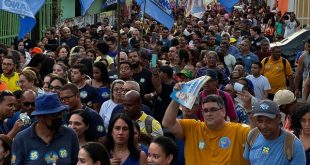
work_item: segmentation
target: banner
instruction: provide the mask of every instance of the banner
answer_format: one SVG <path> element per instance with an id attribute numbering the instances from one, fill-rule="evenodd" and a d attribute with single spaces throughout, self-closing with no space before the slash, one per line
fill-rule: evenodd
<path id="1" fill-rule="evenodd" d="M 136 0 L 137 3 L 140 4 L 141 11 L 143 11 L 151 17 L 162 24 L 169 29 L 173 29 L 172 28 L 174 24 L 174 19 L 172 15 L 172 12 L 169 0 Z M 145 6 L 145 11 L 144 9 Z"/>
<path id="2" fill-rule="evenodd" d="M 25 35 L 30 32 L 35 25 L 36 24 L 36 20 L 35 16 L 36 14 L 43 5 L 45 2 L 45 0 L 0 0 L 0 9 L 12 13 L 20 15 L 20 23 L 19 30 L 18 39 L 20 39 L 24 38 Z"/>
<path id="3" fill-rule="evenodd" d="M 238 0 L 219 0 L 219 2 L 223 7 L 224 5 L 225 11 L 226 11 L 230 13 L 232 12 L 234 5 L 238 3 L 240 1 Z"/>
<path id="4" fill-rule="evenodd" d="M 118 0 L 107 0 L 105 1 L 107 2 L 103 3 L 102 8 L 105 8 L 114 4 L 118 3 Z M 125 0 L 120 0 L 120 3 L 125 3 Z"/>
<path id="5" fill-rule="evenodd" d="M 205 11 L 204 4 L 203 5 L 203 0 L 188 0 L 187 3 L 187 4 L 185 12 L 185 16 L 188 17 L 190 15 L 194 16 L 200 19 L 202 18 Z"/>
<path id="6" fill-rule="evenodd" d="M 90 7 L 94 1 L 95 0 L 80 0 L 82 11 L 82 15 L 85 15 L 87 11 Z"/>

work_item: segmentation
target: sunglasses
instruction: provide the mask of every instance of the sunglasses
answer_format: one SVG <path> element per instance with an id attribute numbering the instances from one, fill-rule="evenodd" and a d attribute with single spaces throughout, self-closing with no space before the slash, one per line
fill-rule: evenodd
<path id="1" fill-rule="evenodd" d="M 33 108 L 35 106 L 35 102 L 23 102 L 23 105 L 27 107 L 29 107 L 31 105 Z"/>

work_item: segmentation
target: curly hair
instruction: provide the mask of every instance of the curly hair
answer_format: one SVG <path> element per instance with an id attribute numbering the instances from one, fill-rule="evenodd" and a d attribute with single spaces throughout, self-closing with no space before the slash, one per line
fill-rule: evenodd
<path id="1" fill-rule="evenodd" d="M 310 113 L 310 104 L 308 103 L 299 103 L 299 105 L 298 103 L 294 109 L 297 109 L 290 114 L 291 120 L 291 124 L 290 128 L 293 130 L 295 135 L 298 136 L 300 135 L 302 128 L 300 120 L 301 120 L 303 116 L 307 113 Z"/>

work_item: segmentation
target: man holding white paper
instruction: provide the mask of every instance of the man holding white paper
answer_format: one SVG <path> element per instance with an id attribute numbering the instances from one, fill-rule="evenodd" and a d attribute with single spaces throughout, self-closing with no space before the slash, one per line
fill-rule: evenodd
<path id="1" fill-rule="evenodd" d="M 185 148 L 184 152 L 186 164 L 230 164 L 234 161 L 234 164 L 243 165 L 246 163 L 243 157 L 243 146 L 246 142 L 247 136 L 250 129 L 248 125 L 230 122 L 225 121 L 226 112 L 224 102 L 221 96 L 213 95 L 208 95 L 203 102 L 203 115 L 205 122 L 197 121 L 193 119 L 176 119 L 178 111 L 179 104 L 172 100 L 167 109 L 162 124 L 166 128 L 178 138 L 185 140 Z M 251 108 L 251 95 L 245 91 L 239 94 L 247 107 Z M 180 89 L 180 84 L 176 84 L 175 89 Z"/>

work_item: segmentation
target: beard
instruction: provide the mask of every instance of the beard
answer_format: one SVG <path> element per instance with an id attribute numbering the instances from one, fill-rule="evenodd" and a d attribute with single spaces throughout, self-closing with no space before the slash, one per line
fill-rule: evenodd
<path id="1" fill-rule="evenodd" d="M 139 62 L 135 62 L 137 63 L 132 63 L 132 68 L 135 69 L 139 67 L 140 66 Z"/>

